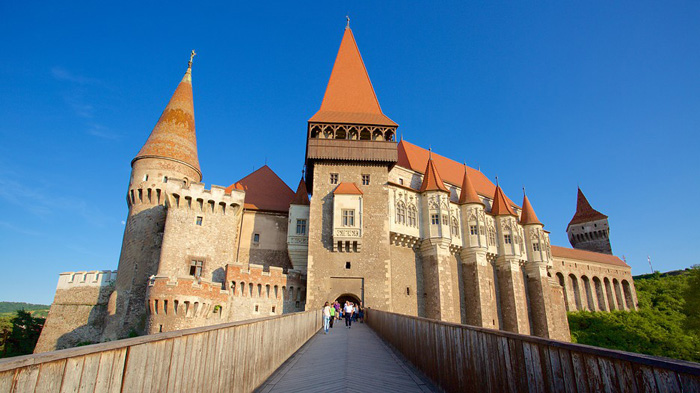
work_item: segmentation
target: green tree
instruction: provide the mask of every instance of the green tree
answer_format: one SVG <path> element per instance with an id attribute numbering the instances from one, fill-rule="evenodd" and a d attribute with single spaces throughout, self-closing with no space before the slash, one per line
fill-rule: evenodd
<path id="1" fill-rule="evenodd" d="M 700 337 L 700 265 L 694 265 L 689 275 L 688 285 L 683 293 L 685 302 L 684 311 L 687 317 L 685 321 L 685 326 L 688 331 L 697 336 Z"/>
<path id="2" fill-rule="evenodd" d="M 45 319 L 32 317 L 31 313 L 24 310 L 17 310 L 15 317 L 11 318 L 12 330 L 6 340 L 4 348 L 4 356 L 8 357 L 29 354 L 33 353 L 35 347 L 44 324 Z"/>

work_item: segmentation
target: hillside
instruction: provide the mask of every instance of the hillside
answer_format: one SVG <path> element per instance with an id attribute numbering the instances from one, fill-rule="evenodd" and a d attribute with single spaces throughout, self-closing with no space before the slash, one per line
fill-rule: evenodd
<path id="1" fill-rule="evenodd" d="M 627 312 L 623 311 L 605 312 L 570 312 L 568 316 L 573 342 L 614 349 L 700 362 L 700 266 L 690 269 L 662 274 L 658 273 L 635 277 L 635 286 L 637 291 L 639 310 Z"/>

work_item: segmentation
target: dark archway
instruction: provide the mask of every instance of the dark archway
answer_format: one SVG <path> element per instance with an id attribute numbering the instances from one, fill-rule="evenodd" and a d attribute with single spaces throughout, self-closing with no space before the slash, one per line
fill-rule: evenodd
<path id="1" fill-rule="evenodd" d="M 356 295 L 348 293 L 346 293 L 339 296 L 334 300 L 338 301 L 341 305 L 344 305 L 346 301 L 349 301 L 355 304 L 359 305 L 360 300 Z"/>

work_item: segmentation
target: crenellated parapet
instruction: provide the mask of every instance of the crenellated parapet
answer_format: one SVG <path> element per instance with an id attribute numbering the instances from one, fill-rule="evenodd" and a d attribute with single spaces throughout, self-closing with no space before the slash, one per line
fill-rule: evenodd
<path id="1" fill-rule="evenodd" d="M 190 183 L 178 182 L 168 182 L 166 188 L 167 192 L 166 205 L 169 209 L 187 209 L 203 213 L 227 215 L 238 215 L 244 202 L 245 192 L 240 190 L 233 190 L 229 193 L 226 192 L 226 188 L 221 186 L 212 185 L 210 189 L 206 189 L 204 183 L 194 182 Z"/>
<path id="2" fill-rule="evenodd" d="M 101 271 L 89 271 L 65 272 L 60 274 L 57 289 L 69 289 L 82 286 L 102 287 L 103 286 L 112 286 L 116 280 L 117 276 L 117 270 L 103 270 Z"/>
<path id="3" fill-rule="evenodd" d="M 222 284 L 194 278 L 172 277 L 153 277 L 149 282 L 147 299 L 148 323 L 147 331 L 151 334 L 155 333 L 211 324 L 217 321 L 226 321 L 229 312 L 228 301 L 229 292 L 222 288 Z"/>

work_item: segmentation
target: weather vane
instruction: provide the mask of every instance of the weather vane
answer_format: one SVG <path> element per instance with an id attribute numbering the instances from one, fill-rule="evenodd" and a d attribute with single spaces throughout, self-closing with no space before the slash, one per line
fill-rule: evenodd
<path id="1" fill-rule="evenodd" d="M 196 54 L 195 50 L 192 50 L 191 52 L 190 59 L 188 63 L 188 66 L 191 68 L 193 61 L 193 59 Z"/>

